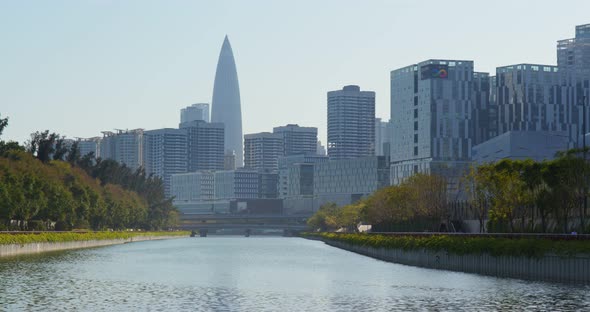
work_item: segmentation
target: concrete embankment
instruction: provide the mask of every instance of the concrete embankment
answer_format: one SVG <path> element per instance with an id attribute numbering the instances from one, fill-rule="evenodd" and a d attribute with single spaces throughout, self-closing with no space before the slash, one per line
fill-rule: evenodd
<path id="1" fill-rule="evenodd" d="M 339 248 L 385 261 L 427 268 L 439 269 L 501 277 L 517 278 L 531 280 L 590 284 L 590 255 L 582 255 L 565 257 L 554 255 L 548 255 L 538 258 L 501 256 L 496 257 L 488 254 L 472 254 L 460 255 L 449 253 L 445 251 L 411 250 L 376 248 L 356 245 L 324 239 L 319 239 L 331 246 Z"/>
<path id="2" fill-rule="evenodd" d="M 57 242 L 47 242 L 18 244 L 12 244 L 0 245 L 0 257 L 40 253 L 46 252 L 76 249 L 96 247 L 120 244 L 142 241 L 181 238 L 185 236 L 136 236 L 131 238 L 121 239 L 93 240 L 81 241 Z"/>

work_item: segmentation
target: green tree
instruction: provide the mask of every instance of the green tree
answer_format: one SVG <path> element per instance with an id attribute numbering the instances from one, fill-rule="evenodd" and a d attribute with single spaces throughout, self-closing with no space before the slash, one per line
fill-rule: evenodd
<path id="1" fill-rule="evenodd" d="M 20 188 L 21 187 L 23 191 L 23 197 L 18 198 L 18 201 L 14 201 L 16 212 L 15 217 L 20 220 L 27 221 L 31 220 L 39 214 L 47 205 L 47 199 L 45 194 L 43 191 L 43 180 L 38 176 L 32 173 L 28 172 L 22 176 Z"/>
<path id="2" fill-rule="evenodd" d="M 8 117 L 4 118 L 1 118 L 1 113 L 0 116 L 0 136 L 1 136 L 4 130 L 8 125 Z"/>
<path id="3" fill-rule="evenodd" d="M 438 230 L 440 222 L 449 223 L 448 199 L 447 188 L 447 182 L 443 177 L 436 175 L 419 173 L 410 177 L 404 182 L 414 194 L 412 195 L 412 199 L 415 203 L 417 216 L 423 218 L 432 220 L 435 222 L 433 230 Z"/>
<path id="4" fill-rule="evenodd" d="M 81 159 L 80 151 L 79 146 L 79 142 L 77 142 L 79 141 L 73 142 L 69 149 L 67 153 L 66 161 L 73 165 L 79 164 Z"/>
<path id="5" fill-rule="evenodd" d="M 485 232 L 485 221 L 487 218 L 489 213 L 489 209 L 493 194 L 492 168 L 488 165 L 482 165 L 478 167 L 472 166 L 471 165 L 468 172 L 463 179 L 463 184 L 467 194 L 467 201 L 474 210 L 479 222 L 480 233 Z"/>
<path id="6" fill-rule="evenodd" d="M 308 219 L 307 224 L 314 229 L 321 231 L 330 231 L 338 229 L 338 206 L 334 203 L 327 203 L 322 205 L 314 215 Z"/>
<path id="7" fill-rule="evenodd" d="M 59 135 L 55 133 L 49 133 L 49 130 L 41 132 L 37 131 L 37 132 L 31 134 L 31 138 L 27 143 L 27 151 L 33 155 L 38 159 L 43 162 L 47 162 L 51 159 L 51 155 L 55 152 L 55 144 L 58 139 L 60 139 Z"/>
<path id="8" fill-rule="evenodd" d="M 26 152 L 19 146 L 0 142 L 0 219 L 21 221 L 42 220 L 58 221 L 62 229 L 77 227 L 98 229 L 111 228 L 123 229 L 127 228 L 160 229 L 174 227 L 178 222 L 178 213 L 172 203 L 172 199 L 165 196 L 163 182 L 160 178 L 146 175 L 143 169 L 134 171 L 112 160 L 94 159 L 93 153 L 80 158 L 77 143 L 66 149 L 63 138 L 57 134 L 45 131 L 33 133 L 27 144 Z"/>
<path id="9" fill-rule="evenodd" d="M 0 219 L 4 219 L 6 221 L 12 220 L 16 215 L 16 211 L 15 207 L 26 200 L 23 191 L 21 187 L 22 183 L 20 180 L 20 176 L 15 174 L 10 171 L 5 167 L 2 168 L 3 173 L 0 182 Z"/>
<path id="10" fill-rule="evenodd" d="M 489 214 L 491 221 L 497 223 L 508 223 L 510 232 L 515 232 L 514 220 L 515 220 L 516 207 L 520 206 L 523 201 L 523 193 L 524 183 L 521 181 L 519 173 L 512 169 L 512 161 L 508 160 L 503 160 L 495 165 L 495 171 L 492 176 L 495 192 L 491 208 Z"/>
<path id="11" fill-rule="evenodd" d="M 69 216 L 73 215 L 74 209 L 74 200 L 71 193 L 62 185 L 57 183 L 46 183 L 44 191 L 47 197 L 47 206 L 38 213 L 37 218 L 43 220 L 62 221 L 66 221 Z"/>
<path id="12" fill-rule="evenodd" d="M 583 202 L 587 187 L 586 183 L 589 169 L 586 161 L 578 155 L 579 150 L 572 150 L 565 153 L 560 153 L 557 158 L 552 161 L 548 162 L 544 177 L 551 190 L 551 194 L 555 197 L 554 202 L 557 203 L 552 210 L 555 218 L 559 223 L 561 228 L 564 233 L 570 232 L 570 224 L 571 218 L 577 209 L 579 217 L 579 230 L 583 232 L 586 221 L 585 219 L 586 213 L 583 207 Z"/>
<path id="13" fill-rule="evenodd" d="M 11 141 L 7 142 L 0 140 L 0 157 L 4 157 L 8 156 L 8 153 L 13 150 L 24 150 L 24 148 L 20 146 L 17 142 Z M 8 117 L 4 118 L 0 118 L 0 136 L 1 136 L 4 130 L 8 125 Z"/>
<path id="14" fill-rule="evenodd" d="M 0 141 L 0 157 L 11 157 L 10 151 L 23 151 L 26 149 L 25 148 L 19 145 L 18 142 L 11 141 L 7 142 L 3 141 Z"/>
<path id="15" fill-rule="evenodd" d="M 68 153 L 69 149 L 66 143 L 65 138 L 61 136 L 57 136 L 55 140 L 53 156 L 53 160 L 64 160 L 66 156 Z"/>
<path id="16" fill-rule="evenodd" d="M 361 200 L 361 201 L 351 204 L 343 206 L 338 212 L 337 217 L 339 227 L 344 228 L 348 232 L 358 232 L 358 225 L 364 220 L 364 216 L 366 208 L 365 202 Z"/>
<path id="17" fill-rule="evenodd" d="M 530 160 L 523 161 L 522 166 L 522 177 L 528 197 L 528 205 L 530 212 L 531 223 L 530 230 L 535 231 L 535 222 L 537 217 L 541 218 L 541 231 L 546 233 L 547 227 L 547 219 L 546 198 L 548 187 L 543 178 L 543 173 L 545 166 L 545 162 L 537 162 Z M 524 220 L 521 220 L 522 226 L 524 229 Z M 538 216 L 534 213 L 538 211 Z"/>

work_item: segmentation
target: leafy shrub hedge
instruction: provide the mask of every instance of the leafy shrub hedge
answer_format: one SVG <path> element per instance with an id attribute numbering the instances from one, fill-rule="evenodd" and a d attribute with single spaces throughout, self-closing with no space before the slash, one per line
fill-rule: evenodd
<path id="1" fill-rule="evenodd" d="M 190 232 L 181 231 L 183 232 L 81 232 L 71 232 L 59 233 L 51 232 L 14 234 L 4 233 L 0 233 L 0 245 L 5 244 L 21 244 L 47 242 L 60 242 L 77 241 L 100 240 L 123 239 L 127 239 L 132 237 L 143 236 L 189 236 Z"/>
<path id="2" fill-rule="evenodd" d="M 303 237 L 315 237 L 328 240 L 347 243 L 353 245 L 395 249 L 445 251 L 459 255 L 468 254 L 490 254 L 494 256 L 513 256 L 540 257 L 546 254 L 556 254 L 562 256 L 568 256 L 582 254 L 590 255 L 590 241 L 578 240 L 558 240 L 523 238 L 517 238 L 467 237 L 443 235 L 427 236 L 390 236 L 374 234 L 351 234 L 329 233 L 304 233 Z"/>

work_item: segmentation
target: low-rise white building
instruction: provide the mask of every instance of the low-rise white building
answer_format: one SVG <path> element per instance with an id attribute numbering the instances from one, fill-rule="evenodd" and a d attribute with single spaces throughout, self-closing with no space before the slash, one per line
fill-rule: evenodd
<path id="1" fill-rule="evenodd" d="M 567 132 L 563 131 L 509 131 L 473 147 L 472 150 L 473 161 L 477 164 L 498 162 L 503 159 L 521 160 L 530 159 L 537 161 L 550 160 L 554 158 L 557 152 L 561 151 L 565 151 L 572 147 Z"/>

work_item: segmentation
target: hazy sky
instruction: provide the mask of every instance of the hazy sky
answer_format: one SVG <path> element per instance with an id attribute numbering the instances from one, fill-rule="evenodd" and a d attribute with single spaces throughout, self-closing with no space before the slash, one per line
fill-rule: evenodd
<path id="1" fill-rule="evenodd" d="M 32 131 L 48 129 L 70 137 L 88 137 L 100 135 L 100 131 L 118 129 L 177 127 L 181 108 L 196 102 L 210 102 L 218 54 L 225 35 L 229 35 L 236 61 L 241 92 L 244 134 L 265 131 L 272 131 L 272 127 L 292 123 L 318 127 L 320 138 L 325 144 L 326 128 L 326 92 L 350 84 L 359 84 L 363 90 L 377 91 L 377 117 L 389 119 L 389 71 L 432 58 L 475 60 L 476 71 L 494 72 L 497 66 L 521 63 L 556 64 L 556 40 L 574 37 L 575 25 L 590 23 L 590 1 L 514 1 L 416 1 L 342 1 L 308 0 L 288 1 L 114 1 L 89 0 L 53 1 L 0 0 L 0 115 L 10 117 L 10 123 L 2 138 L 24 142 Z"/>

